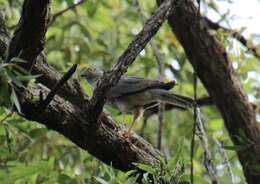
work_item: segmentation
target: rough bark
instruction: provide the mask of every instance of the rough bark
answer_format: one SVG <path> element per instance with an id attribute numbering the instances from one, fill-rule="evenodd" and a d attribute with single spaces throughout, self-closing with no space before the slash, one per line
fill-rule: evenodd
<path id="1" fill-rule="evenodd" d="M 245 92 L 242 88 L 239 80 L 234 71 L 224 48 L 207 30 L 206 26 L 198 15 L 198 10 L 197 9 L 191 0 L 184 0 L 181 6 L 180 6 L 168 17 L 168 22 L 176 36 L 182 45 L 189 60 L 201 81 L 214 101 L 222 116 L 225 122 L 225 125 L 235 146 L 244 146 L 245 149 L 239 150 L 237 152 L 240 161 L 242 165 L 245 176 L 248 183 L 255 183 L 256 181 L 260 181 L 260 174 L 256 167 L 260 165 L 260 161 L 259 157 L 260 153 L 260 128 L 256 122 L 256 115 L 253 106 L 249 102 Z"/>
<path id="2" fill-rule="evenodd" d="M 13 57 L 19 57 L 28 62 L 20 64 L 23 67 L 28 70 L 30 70 L 34 63 L 39 53 L 43 50 L 45 42 L 45 34 L 47 30 L 47 26 L 49 19 L 49 8 L 50 0 L 41 0 L 37 1 L 25 0 L 23 6 L 22 14 L 19 21 L 18 25 L 12 38 L 10 43 L 6 60 L 9 62 Z"/>
<path id="3" fill-rule="evenodd" d="M 98 129 L 94 128 L 88 120 L 87 114 L 77 106 L 72 104 L 57 96 L 54 99 L 46 109 L 41 114 L 36 114 L 33 109 L 37 109 L 38 102 L 32 99 L 38 99 L 40 91 L 44 93 L 44 97 L 48 92 L 43 88 L 33 89 L 31 88 L 23 91 L 21 102 L 22 109 L 25 118 L 36 121 L 45 125 L 50 129 L 54 130 L 62 134 L 77 145 L 105 163 L 110 165 L 111 163 L 114 167 L 124 171 L 134 169 L 133 162 L 136 162 L 150 164 L 154 164 L 158 163 L 158 157 L 163 156 L 159 151 L 153 148 L 153 146 L 140 137 L 135 135 L 130 139 L 126 139 L 122 136 L 122 132 L 128 130 L 122 130 L 113 119 L 102 112 L 100 119 L 100 125 Z"/>

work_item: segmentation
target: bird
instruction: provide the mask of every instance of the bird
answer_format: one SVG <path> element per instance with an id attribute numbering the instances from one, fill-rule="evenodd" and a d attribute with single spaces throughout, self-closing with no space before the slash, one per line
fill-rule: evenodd
<path id="1" fill-rule="evenodd" d="M 176 85 L 176 81 L 174 80 L 167 82 L 147 78 L 132 76 L 125 76 L 123 75 L 115 86 L 111 88 L 108 92 L 106 96 L 106 105 L 111 106 L 118 109 L 122 115 L 124 123 L 124 118 L 127 113 L 133 113 L 133 120 L 128 130 L 126 135 L 130 135 L 133 127 L 138 118 L 143 115 L 144 111 L 158 105 L 160 103 L 171 104 L 185 109 L 192 108 L 194 104 L 194 100 L 188 97 L 181 96 L 169 91 L 171 89 Z M 97 87 L 97 83 L 99 79 L 103 76 L 104 72 L 98 68 L 89 67 L 81 71 L 80 77 L 86 79 L 91 86 L 93 91 Z"/>

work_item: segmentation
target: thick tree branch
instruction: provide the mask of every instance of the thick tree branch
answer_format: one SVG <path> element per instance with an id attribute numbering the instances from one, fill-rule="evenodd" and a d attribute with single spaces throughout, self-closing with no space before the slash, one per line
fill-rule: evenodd
<path id="1" fill-rule="evenodd" d="M 10 43 L 9 46 L 7 58 L 7 61 L 10 61 L 13 57 L 17 57 L 19 54 L 19 57 L 28 63 L 19 64 L 23 67 L 28 70 L 32 67 L 37 57 L 44 47 L 45 39 L 45 34 L 47 30 L 47 27 L 49 15 L 49 8 L 50 0 L 40 0 L 36 1 L 30 0 L 25 0 L 23 6 L 22 14 L 17 27 Z"/>
<path id="2" fill-rule="evenodd" d="M 41 114 L 34 111 L 39 104 L 35 99 L 39 99 L 39 95 L 46 96 L 50 92 L 44 88 L 31 88 L 25 89 L 19 94 L 22 111 L 25 118 L 36 121 L 45 125 L 49 128 L 55 130 L 63 135 L 82 148 L 86 150 L 91 154 L 105 163 L 110 164 L 119 169 L 125 171 L 135 168 L 135 166 L 131 163 L 136 162 L 143 163 L 152 165 L 160 162 L 158 158 L 163 156 L 159 151 L 153 148 L 153 146 L 140 137 L 134 134 L 131 138 L 126 140 L 122 135 L 125 129 L 117 126 L 117 123 L 109 116 L 103 113 L 101 115 L 99 119 L 100 125 L 97 129 L 93 129 L 93 126 L 89 119 L 88 115 L 90 114 L 88 108 L 82 108 L 82 104 L 88 104 L 88 98 L 81 89 L 77 81 L 72 81 L 70 80 L 60 88 L 63 90 L 58 90 L 57 94 Z M 57 71 L 47 64 L 46 58 L 42 53 L 37 57 L 37 61 L 33 66 L 32 73 L 42 75 L 36 80 L 51 89 L 60 80 L 61 76 Z M 5 43 L 2 50 L 5 50 L 9 40 L 8 36 L 0 33 L 0 43 Z M 3 58 L 5 53 L 4 51 L 0 53 Z"/>
<path id="3" fill-rule="evenodd" d="M 157 158 L 163 155 L 151 145 L 143 139 L 136 135 L 135 135 L 129 140 L 127 140 L 123 137 L 121 132 L 126 130 L 122 130 L 112 118 L 102 113 L 100 117 L 101 125 L 98 129 L 93 130 L 91 124 L 88 120 L 87 113 L 80 108 L 72 104 L 57 96 L 55 96 L 51 103 L 46 108 L 42 113 L 36 113 L 31 109 L 36 109 L 38 104 L 31 99 L 39 97 L 40 90 L 46 95 L 50 92 L 43 89 L 33 89 L 31 88 L 24 91 L 21 98 L 22 111 L 25 118 L 44 124 L 49 128 L 62 134 L 83 149 L 88 150 L 88 152 L 107 164 L 111 164 L 116 168 L 125 171 L 135 168 L 132 162 L 137 162 L 149 164 L 154 164 L 158 163 Z"/>
<path id="4" fill-rule="evenodd" d="M 142 30 L 136 35 L 134 40 L 130 43 L 128 47 L 124 52 L 117 60 L 117 62 L 110 71 L 105 73 L 98 83 L 97 87 L 91 100 L 91 104 L 93 111 L 92 116 L 95 120 L 102 111 L 103 106 L 105 102 L 105 98 L 107 93 L 118 81 L 122 75 L 126 72 L 128 67 L 132 64 L 137 56 L 159 29 L 164 21 L 167 17 L 171 11 L 173 11 L 174 7 L 176 4 L 176 0 L 167 0 L 159 7 L 147 21 L 144 26 Z"/>
<path id="5" fill-rule="evenodd" d="M 260 164 L 260 160 L 256 160 L 254 159 L 256 155 L 260 155 L 260 129 L 256 123 L 256 115 L 252 105 L 250 104 L 244 91 L 241 87 L 241 84 L 235 73 L 224 49 L 207 30 L 207 25 L 201 23 L 204 22 L 196 16 L 198 11 L 191 0 L 184 0 L 183 4 L 169 16 L 168 22 L 176 36 L 182 45 L 189 60 L 193 66 L 202 82 L 218 108 L 225 122 L 226 127 L 232 140 L 235 145 L 239 146 L 244 145 L 247 149 L 245 150 L 238 150 L 237 153 L 240 161 L 243 167 L 244 173 L 248 183 L 250 184 L 260 180 L 260 174 L 257 170 L 257 168 Z"/>

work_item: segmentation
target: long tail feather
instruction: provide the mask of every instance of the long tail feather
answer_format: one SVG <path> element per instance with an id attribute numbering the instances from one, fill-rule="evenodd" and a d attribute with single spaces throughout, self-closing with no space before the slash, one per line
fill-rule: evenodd
<path id="1" fill-rule="evenodd" d="M 152 89 L 154 90 L 150 90 L 152 97 L 159 101 L 170 104 L 179 106 L 185 108 L 190 108 L 194 107 L 195 101 L 191 98 L 179 95 L 176 94 L 165 90 L 157 89 Z"/>

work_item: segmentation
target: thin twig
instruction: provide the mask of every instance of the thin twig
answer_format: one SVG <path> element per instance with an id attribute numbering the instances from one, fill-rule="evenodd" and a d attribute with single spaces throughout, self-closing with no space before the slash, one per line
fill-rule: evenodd
<path id="1" fill-rule="evenodd" d="M 57 93 L 61 88 L 72 76 L 75 73 L 77 66 L 75 63 L 63 76 L 53 87 L 45 99 L 46 100 L 44 100 L 39 104 L 37 109 L 37 113 L 42 112 L 50 103 L 53 99 Z"/>
<path id="2" fill-rule="evenodd" d="M 208 106 L 214 105 L 213 99 L 210 97 L 200 97 L 202 98 L 198 98 L 196 103 L 199 107 Z M 144 113 L 144 117 L 147 118 L 148 118 L 153 115 L 158 113 L 159 112 L 159 108 L 158 106 L 154 106 L 154 107 L 147 109 Z M 189 109 L 183 108 L 183 107 L 170 104 L 165 104 L 165 111 L 169 111 L 174 109 L 183 110 L 187 110 Z M 182 99 L 186 99 L 188 100 L 186 96 L 185 98 L 184 95 Z M 182 96 L 179 95 L 181 99 Z M 193 102 L 193 99 L 192 100 Z"/>
<path id="3" fill-rule="evenodd" d="M 212 161 L 212 158 L 211 153 L 209 149 L 207 136 L 205 130 L 201 116 L 200 109 L 198 108 L 196 109 L 197 119 L 197 129 L 198 133 L 197 134 L 200 140 L 201 145 L 204 152 L 204 154 L 203 158 L 204 162 L 203 162 L 206 169 L 208 173 L 210 179 L 213 184 L 217 184 L 219 183 L 217 179 L 216 169 Z"/>
<path id="4" fill-rule="evenodd" d="M 191 184 L 194 184 L 194 177 L 193 160 L 195 148 L 195 136 L 197 124 L 197 112 L 196 107 L 197 109 L 197 103 L 194 104 L 194 105 L 194 112 L 193 110 L 194 116 L 194 122 L 192 132 L 191 146 L 190 155 L 190 160 L 191 164 L 190 169 L 190 176 Z M 193 85 L 194 97 L 195 103 L 197 100 L 197 75 L 195 71 L 194 70 L 193 79 L 194 77 Z"/>
<path id="5" fill-rule="evenodd" d="M 68 11 L 72 9 L 74 9 L 78 6 L 84 3 L 85 1 L 86 0 L 82 0 L 78 1 L 78 2 L 71 5 L 66 8 L 65 9 L 58 12 L 54 14 L 53 15 L 49 24 L 49 26 L 54 23 L 56 19 L 60 16 L 61 16 Z"/>
<path id="6" fill-rule="evenodd" d="M 247 51 L 251 51 L 256 58 L 260 59 L 260 55 L 257 51 L 257 50 L 256 46 L 253 46 L 242 34 L 237 31 L 224 27 L 219 24 L 215 22 L 214 22 L 208 18 L 206 17 L 203 18 L 204 20 L 207 24 L 209 28 L 216 30 L 221 29 L 232 34 L 230 35 L 237 40 L 245 47 L 249 50 Z"/>
<path id="7" fill-rule="evenodd" d="M 227 167 L 227 173 L 231 180 L 231 184 L 234 184 L 235 183 L 235 179 L 232 169 L 231 165 L 230 160 L 228 157 L 228 155 L 226 151 L 223 147 L 223 143 L 219 141 L 216 138 L 215 141 L 217 145 L 220 155 L 222 155 L 224 158 L 224 163 Z"/>

